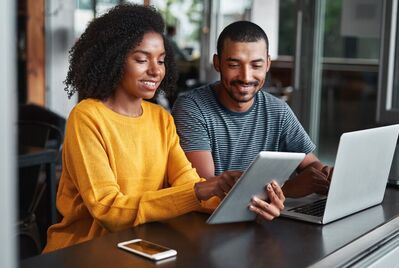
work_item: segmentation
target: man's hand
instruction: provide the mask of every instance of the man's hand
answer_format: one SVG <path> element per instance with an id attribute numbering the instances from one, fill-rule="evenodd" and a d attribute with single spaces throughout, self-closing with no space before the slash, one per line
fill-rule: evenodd
<path id="1" fill-rule="evenodd" d="M 321 171 L 312 166 L 308 166 L 302 171 L 293 178 L 290 179 L 285 182 L 282 188 L 285 196 L 295 198 L 303 197 L 313 193 L 319 193 L 317 194 L 327 195 L 332 174 L 332 167 L 324 166 Z"/>
<path id="2" fill-rule="evenodd" d="M 199 200 L 207 200 L 213 196 L 217 196 L 222 200 L 240 177 L 242 173 L 241 171 L 224 171 L 221 175 L 212 177 L 202 182 L 196 183 L 194 188 L 196 195 Z"/>
<path id="3" fill-rule="evenodd" d="M 253 197 L 250 204 L 249 209 L 257 214 L 259 218 L 270 221 L 279 216 L 281 211 L 284 209 L 284 205 L 285 197 L 282 190 L 275 180 L 271 182 L 271 183 L 265 186 L 265 190 L 267 194 L 269 202 L 267 202 L 256 197 Z"/>
<path id="4" fill-rule="evenodd" d="M 326 175 L 328 181 L 331 182 L 332 175 L 333 173 L 334 167 L 331 167 L 326 165 L 326 166 L 323 167 L 321 171 Z"/>

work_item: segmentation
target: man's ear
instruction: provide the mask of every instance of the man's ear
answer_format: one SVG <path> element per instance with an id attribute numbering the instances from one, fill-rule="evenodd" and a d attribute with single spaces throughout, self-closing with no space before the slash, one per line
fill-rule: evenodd
<path id="1" fill-rule="evenodd" d="M 213 65 L 216 71 L 219 72 L 220 72 L 220 63 L 219 58 L 217 54 L 214 54 L 213 57 Z"/>
<path id="2" fill-rule="evenodd" d="M 267 65 L 266 72 L 268 72 L 271 66 L 271 59 L 270 55 L 267 55 Z"/>

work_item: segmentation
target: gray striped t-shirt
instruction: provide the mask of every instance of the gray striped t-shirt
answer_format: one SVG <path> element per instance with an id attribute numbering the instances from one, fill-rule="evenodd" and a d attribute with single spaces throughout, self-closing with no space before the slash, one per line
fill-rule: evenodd
<path id="1" fill-rule="evenodd" d="M 233 112 L 227 109 L 218 101 L 216 92 L 213 88 L 214 84 L 195 89 L 180 97 L 175 103 L 172 111 L 183 151 L 211 151 L 215 166 L 215 176 L 227 170 L 240 170 L 244 171 L 259 152 L 264 150 L 268 151 L 299 152 L 309 153 L 314 150 L 315 146 L 287 104 L 275 97 L 264 91 L 260 91 L 256 94 L 254 104 L 248 111 L 241 113 Z"/>

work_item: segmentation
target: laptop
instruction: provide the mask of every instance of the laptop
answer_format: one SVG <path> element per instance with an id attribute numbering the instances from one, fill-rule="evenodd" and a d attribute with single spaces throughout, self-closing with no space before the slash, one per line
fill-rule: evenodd
<path id="1" fill-rule="evenodd" d="M 305 153 L 272 152 L 265 151 L 261 151 L 256 157 L 251 164 L 232 188 L 206 222 L 209 224 L 214 224 L 247 221 L 255 220 L 256 214 L 248 209 L 252 197 L 257 196 L 262 199 L 266 198 L 264 186 L 273 180 L 275 180 L 281 185 L 290 176 L 305 157 Z"/>
<path id="2" fill-rule="evenodd" d="M 330 186 L 329 190 L 328 197 L 324 197 L 314 194 L 298 199 L 287 198 L 284 209 L 281 214 L 283 216 L 319 224 L 325 224 L 381 203 L 383 199 L 398 137 L 399 129 L 399 124 L 389 126 L 345 133 L 341 136 Z"/>

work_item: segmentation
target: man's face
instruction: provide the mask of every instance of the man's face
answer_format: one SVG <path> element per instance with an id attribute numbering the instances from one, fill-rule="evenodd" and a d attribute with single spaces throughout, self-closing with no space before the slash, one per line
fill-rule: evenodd
<path id="1" fill-rule="evenodd" d="M 222 102 L 237 105 L 252 104 L 254 96 L 264 85 L 266 74 L 270 67 L 270 58 L 267 51 L 266 42 L 262 39 L 255 42 L 236 42 L 226 38 L 221 55 L 214 55 L 213 61 L 215 69 L 220 72 L 221 78 L 221 88 L 222 88 L 220 96 Z"/>

